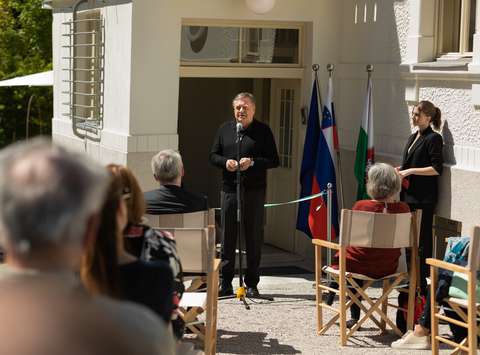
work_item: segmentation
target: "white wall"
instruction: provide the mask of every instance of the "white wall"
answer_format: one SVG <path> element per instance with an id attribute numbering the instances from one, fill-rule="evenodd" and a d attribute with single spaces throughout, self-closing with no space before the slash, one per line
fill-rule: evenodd
<path id="1" fill-rule="evenodd" d="M 469 234 L 472 224 L 478 224 L 480 205 L 474 196 L 480 196 L 480 114 L 472 102 L 472 85 L 479 82 L 480 76 L 473 73 L 448 73 L 433 71 L 426 73 L 417 73 L 404 63 L 410 64 L 419 60 L 432 60 L 433 22 L 433 2 L 416 0 L 353 1 L 343 0 L 341 50 L 337 75 L 337 87 L 336 104 L 340 139 L 342 150 L 347 207 L 354 201 L 356 186 L 353 176 L 354 153 L 362 109 L 366 83 L 365 64 L 373 64 L 375 147 L 378 161 L 385 161 L 394 164 L 400 163 L 402 151 L 407 138 L 411 131 L 409 116 L 414 101 L 430 100 L 442 110 L 442 119 L 446 121 L 442 133 L 444 138 L 446 167 L 441 180 L 440 194 L 437 214 L 460 220 L 464 223 L 464 232 Z M 355 2 L 358 6 L 358 24 L 353 23 Z M 373 7 L 377 2 L 377 21 L 373 22 Z M 364 21 L 364 3 L 367 7 L 366 23 Z"/>
<path id="2" fill-rule="evenodd" d="M 105 31 L 104 43 L 105 47 L 104 86 L 104 128 L 100 135 L 100 142 L 85 141 L 74 136 L 70 119 L 62 115 L 69 112 L 68 107 L 62 104 L 69 101 L 68 95 L 62 94 L 61 91 L 68 91 L 68 84 L 61 81 L 68 79 L 68 73 L 61 70 L 68 67 L 68 62 L 61 56 L 66 56 L 68 52 L 60 46 L 68 44 L 68 37 L 61 36 L 68 32 L 68 27 L 61 23 L 72 19 L 71 9 L 63 9 L 53 12 L 53 58 L 55 90 L 54 91 L 54 99 L 53 137 L 55 141 L 66 144 L 79 150 L 86 150 L 91 156 L 104 163 L 114 162 L 126 164 L 127 160 L 130 113 L 131 33 L 131 21 L 132 3 L 113 5 L 107 5 L 100 8 L 104 19 Z M 79 10 L 86 9 L 82 6 Z"/>

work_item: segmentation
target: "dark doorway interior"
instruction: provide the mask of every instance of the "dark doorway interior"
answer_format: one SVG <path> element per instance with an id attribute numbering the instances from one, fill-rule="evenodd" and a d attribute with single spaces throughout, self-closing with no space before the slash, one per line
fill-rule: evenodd
<path id="1" fill-rule="evenodd" d="M 185 171 L 184 184 L 187 189 L 207 195 L 210 207 L 220 207 L 221 171 L 209 164 L 209 153 L 216 131 L 222 122 L 233 119 L 231 101 L 236 94 L 243 91 L 254 92 L 254 79 L 224 78 L 181 78 L 179 92 L 179 117 L 178 121 L 179 149 L 184 161 Z"/>

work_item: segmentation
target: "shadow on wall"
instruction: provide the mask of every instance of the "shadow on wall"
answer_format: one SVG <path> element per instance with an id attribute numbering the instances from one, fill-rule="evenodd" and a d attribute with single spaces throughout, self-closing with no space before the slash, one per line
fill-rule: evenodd
<path id="1" fill-rule="evenodd" d="M 439 188 L 438 201 L 436 210 L 436 214 L 443 217 L 448 218 L 452 217 L 451 209 L 452 191 L 451 176 L 451 172 L 450 167 L 444 167 L 442 175 L 439 181 Z"/>
<path id="2" fill-rule="evenodd" d="M 444 143 L 443 151 L 444 157 L 444 162 L 447 164 L 451 165 L 455 165 L 456 161 L 454 153 L 454 141 L 452 133 L 449 128 L 448 121 L 444 121 L 441 134 L 442 134 Z"/>
<path id="3" fill-rule="evenodd" d="M 451 172 L 450 167 L 444 166 L 442 174 L 439 180 L 439 198 L 436 211 L 437 215 L 448 218 L 452 218 L 451 207 L 452 193 Z M 443 149 L 444 163 L 450 166 L 455 165 L 456 161 L 454 153 L 454 141 L 452 133 L 449 128 L 448 121 L 444 121 L 441 134 L 442 134 L 444 145 Z"/>

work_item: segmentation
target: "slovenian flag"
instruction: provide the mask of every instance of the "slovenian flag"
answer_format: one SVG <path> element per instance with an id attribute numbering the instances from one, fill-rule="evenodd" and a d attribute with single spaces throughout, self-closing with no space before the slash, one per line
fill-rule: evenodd
<path id="1" fill-rule="evenodd" d="M 333 106 L 333 91 L 332 78 L 330 78 L 328 83 L 327 98 L 323 111 L 321 126 L 319 123 L 320 114 L 319 107 L 321 107 L 319 96 L 318 83 L 317 79 L 315 79 L 310 108 L 309 120 L 307 128 L 301 174 L 302 193 L 301 197 L 316 194 L 322 191 L 326 191 L 328 182 L 332 184 L 332 223 L 330 227 L 332 230 L 332 240 L 338 233 L 338 211 L 336 181 L 336 167 L 335 150 L 338 149 L 338 137 L 336 131 Z M 314 238 L 327 239 L 327 199 L 326 195 L 302 203 L 300 206 L 297 221 L 297 229 L 303 230 L 308 235 Z M 319 130 L 314 132 L 309 132 L 310 125 Z M 316 143 L 309 140 L 317 137 Z M 316 151 L 312 150 L 316 147 Z"/>
<path id="2" fill-rule="evenodd" d="M 368 79 L 366 97 L 358 139 L 356 151 L 356 157 L 354 169 L 355 176 L 358 183 L 357 194 L 357 200 L 370 199 L 366 191 L 366 183 L 368 170 L 374 163 L 374 143 L 373 120 L 372 82 L 370 75 Z"/>

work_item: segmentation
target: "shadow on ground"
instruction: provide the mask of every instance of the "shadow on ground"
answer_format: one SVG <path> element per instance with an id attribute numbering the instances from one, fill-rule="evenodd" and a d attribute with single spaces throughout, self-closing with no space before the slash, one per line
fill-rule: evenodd
<path id="1" fill-rule="evenodd" d="M 239 332 L 218 330 L 217 336 L 220 341 L 218 343 L 217 350 L 219 353 L 240 354 L 298 354 L 302 352 L 289 345 L 279 343 L 277 339 L 267 338 L 267 333 L 261 332 Z"/>

